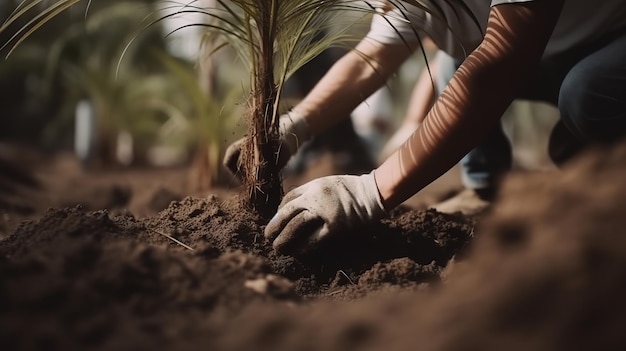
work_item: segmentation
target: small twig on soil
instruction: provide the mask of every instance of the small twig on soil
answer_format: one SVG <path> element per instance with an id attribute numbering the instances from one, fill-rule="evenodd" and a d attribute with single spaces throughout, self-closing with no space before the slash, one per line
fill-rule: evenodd
<path id="1" fill-rule="evenodd" d="M 194 249 L 169 235 L 163 232 L 159 231 L 155 229 L 147 228 L 150 230 L 165 237 L 169 239 L 175 243 L 191 251 L 194 251 Z"/>
<path id="2" fill-rule="evenodd" d="M 330 296 L 335 295 L 344 291 L 346 289 L 338 289 L 327 293 L 326 296 Z"/>
<path id="3" fill-rule="evenodd" d="M 356 285 L 355 284 L 352 280 L 343 270 L 341 270 L 337 271 L 347 278 L 347 279 L 352 285 Z"/>

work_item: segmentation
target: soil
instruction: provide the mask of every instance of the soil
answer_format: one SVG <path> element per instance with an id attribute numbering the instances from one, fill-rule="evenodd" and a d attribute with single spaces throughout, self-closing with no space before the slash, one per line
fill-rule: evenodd
<path id="1" fill-rule="evenodd" d="M 626 169 L 626 145 L 612 150 L 593 150 L 558 172 L 512 174 L 506 178 L 493 210 L 477 219 L 444 214 L 408 203 L 379 224 L 355 230 L 304 259 L 278 255 L 263 238 L 264 221 L 240 205 L 236 183 L 204 191 L 190 190 L 185 169 L 160 170 L 144 169 L 86 172 L 68 155 L 48 155 L 20 150 L 20 163 L 8 163 L 0 178 L 0 210 L 3 238 L 0 242 L 0 342 L 1 350 L 134 350 L 138 349 L 285 350 L 558 350 L 623 349 L 626 343 L 622 328 L 626 320 L 626 237 L 622 233 L 626 219 L 626 184 L 621 180 Z M 288 188 L 306 180 L 305 176 L 286 181 Z"/>

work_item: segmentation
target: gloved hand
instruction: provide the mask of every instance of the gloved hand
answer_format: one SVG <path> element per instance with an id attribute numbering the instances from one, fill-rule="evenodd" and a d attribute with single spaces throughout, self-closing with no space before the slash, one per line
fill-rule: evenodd
<path id="1" fill-rule="evenodd" d="M 281 168 L 285 166 L 289 160 L 297 151 L 301 145 L 311 137 L 308 124 L 302 115 L 294 112 L 290 112 L 279 117 L 280 131 L 281 150 L 278 156 L 278 164 Z M 226 149 L 223 164 L 236 176 L 241 175 L 240 168 L 240 159 L 242 148 L 246 138 L 241 138 L 233 143 Z"/>
<path id="2" fill-rule="evenodd" d="M 299 187 L 286 194 L 276 214 L 266 227 L 265 232 L 266 239 L 273 240 L 273 246 L 278 252 L 294 255 L 302 255 L 318 247 L 320 243 L 332 236 L 339 235 L 348 230 L 380 219 L 387 215 L 372 171 L 371 173 L 359 176 L 345 175 L 324 177 L 314 180 Z"/>

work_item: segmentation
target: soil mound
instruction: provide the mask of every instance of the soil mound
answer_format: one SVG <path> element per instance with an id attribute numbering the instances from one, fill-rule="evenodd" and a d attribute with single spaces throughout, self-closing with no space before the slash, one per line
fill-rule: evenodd
<path id="1" fill-rule="evenodd" d="M 352 300 L 394 287 L 408 289 L 439 280 L 441 272 L 450 259 L 464 248 L 471 238 L 473 222 L 464 218 L 439 214 L 433 211 L 418 212 L 401 209 L 381 224 L 357 233 L 349 233 L 345 239 L 303 260 L 276 254 L 263 239 L 263 224 L 258 217 L 240 206 L 237 197 L 222 200 L 211 196 L 206 198 L 188 198 L 174 202 L 156 216 L 138 219 L 128 212 L 89 211 L 81 206 L 50 210 L 40 219 L 25 222 L 8 238 L 0 242 L 0 297 L 4 302 L 0 315 L 0 344 L 11 350 L 30 349 L 118 349 L 156 347 L 171 344 L 177 349 L 191 340 L 202 339 L 206 345 L 208 335 L 223 334 L 225 325 L 249 305 L 305 305 L 314 300 Z M 347 238 L 361 236 L 358 244 Z"/>
<path id="2" fill-rule="evenodd" d="M 626 170 L 626 145 L 610 151 L 591 152 L 559 173 L 513 176 L 507 179 L 494 210 L 478 221 L 434 212 L 397 209 L 388 220 L 351 233 L 304 259 L 277 255 L 263 239 L 263 221 L 239 205 L 237 197 L 187 197 L 144 219 L 123 211 L 90 211 L 80 206 L 49 210 L 40 219 L 23 222 L 12 235 L 0 243 L 0 348 L 4 350 L 75 349 L 270 350 L 553 350 L 626 349 L 623 327 L 626 323 L 626 235 L 626 184 L 621 180 Z"/>
<path id="3" fill-rule="evenodd" d="M 340 304 L 336 302 L 303 306 L 299 309 L 270 310 L 264 305 L 254 305 L 241 314 L 234 323 L 253 320 L 252 316 L 273 316 L 254 320 L 236 338 L 227 334 L 220 340 L 222 348 L 242 350 L 248 345 L 260 345 L 257 349 L 286 350 L 302 349 L 319 350 L 581 350 L 620 350 L 626 348 L 626 337 L 622 331 L 626 321 L 626 240 L 626 185 L 622 180 L 626 167 L 626 146 L 612 151 L 602 150 L 588 154 L 559 173 L 528 175 L 512 177 L 507 180 L 494 211 L 478 223 L 471 247 L 463 259 L 446 269 L 444 283 L 426 291 L 386 295 Z"/>

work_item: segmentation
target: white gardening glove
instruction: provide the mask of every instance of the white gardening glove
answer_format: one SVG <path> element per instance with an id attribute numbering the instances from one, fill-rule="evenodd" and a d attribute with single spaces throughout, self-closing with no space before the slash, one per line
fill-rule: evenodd
<path id="1" fill-rule="evenodd" d="M 279 117 L 280 140 L 282 144 L 280 148 L 280 153 L 277 160 L 280 168 L 284 167 L 292 156 L 296 153 L 303 143 L 310 139 L 311 135 L 308 124 L 302 115 L 295 112 L 290 112 Z M 240 176 L 240 159 L 242 148 L 246 138 L 241 138 L 233 143 L 226 149 L 223 162 L 224 166 L 232 172 L 236 176 Z"/>
<path id="2" fill-rule="evenodd" d="M 266 239 L 273 240 L 273 246 L 278 252 L 294 255 L 302 255 L 314 249 L 327 238 L 341 234 L 351 229 L 379 220 L 387 215 L 372 171 L 371 173 L 359 176 L 348 175 L 328 176 L 314 180 L 299 187 L 286 194 L 276 214 L 266 227 L 265 232 Z"/>

